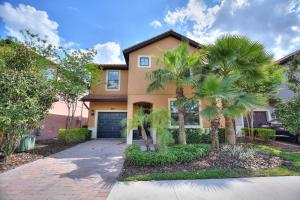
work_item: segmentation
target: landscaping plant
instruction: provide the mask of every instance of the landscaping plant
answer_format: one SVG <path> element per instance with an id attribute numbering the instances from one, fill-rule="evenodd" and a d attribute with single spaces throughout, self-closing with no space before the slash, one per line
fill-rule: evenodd
<path id="1" fill-rule="evenodd" d="M 204 53 L 203 55 L 201 50 L 200 53 L 189 53 L 189 45 L 186 43 L 181 43 L 176 49 L 169 51 L 164 51 L 162 57 L 157 59 L 162 64 L 162 68 L 153 71 L 146 76 L 152 81 L 147 88 L 147 92 L 152 92 L 158 89 L 164 89 L 165 85 L 169 83 L 175 84 L 176 88 L 176 104 L 178 111 L 179 133 L 179 144 L 186 144 L 186 137 L 184 125 L 185 125 L 184 118 L 184 111 L 185 113 L 184 103 L 186 100 L 184 93 L 184 86 L 193 86 L 195 82 L 195 76 L 191 76 L 192 71 L 202 63 L 204 58 Z"/>
<path id="2" fill-rule="evenodd" d="M 296 94 L 295 95 L 292 99 L 287 102 L 280 104 L 276 107 L 275 113 L 278 119 L 288 131 L 292 134 L 299 134 L 300 136 L 300 93 Z"/>
<path id="3" fill-rule="evenodd" d="M 1 151 L 3 152 L 6 160 L 13 153 L 17 146 L 22 135 L 38 126 L 38 123 L 43 120 L 52 104 L 55 100 L 55 92 L 49 81 L 44 74 L 44 70 L 40 66 L 44 58 L 38 57 L 33 51 L 23 44 L 16 41 L 6 40 L 1 42 L 0 60 L 2 65 L 0 69 L 0 129 L 3 135 L 3 140 L 1 146 Z"/>
<path id="4" fill-rule="evenodd" d="M 238 78 L 231 76 L 223 79 L 217 77 L 213 75 L 208 75 L 197 89 L 196 95 L 201 98 L 205 98 L 208 102 L 208 106 L 204 108 L 200 113 L 205 116 L 210 120 L 211 126 L 211 135 L 212 149 L 219 149 L 219 143 L 218 134 L 220 126 L 220 120 L 222 116 L 233 118 L 241 116 L 246 112 L 249 107 L 257 105 L 257 102 L 259 102 L 259 98 L 255 95 L 246 94 L 237 90 L 234 86 L 235 82 Z M 226 104 L 221 103 L 226 101 Z"/>
<path id="5" fill-rule="evenodd" d="M 282 75 L 283 69 L 280 68 L 272 63 L 272 56 L 268 54 L 263 45 L 257 42 L 251 40 L 245 37 L 234 35 L 227 35 L 219 38 L 217 40 L 214 44 L 208 45 L 205 49 L 207 52 L 207 67 L 209 72 L 216 75 L 221 78 L 225 78 L 232 75 L 238 77 L 232 87 L 249 94 L 259 94 L 268 95 L 274 92 L 276 87 L 282 82 Z M 233 120 L 234 121 L 233 116 L 228 115 L 224 115 L 225 121 L 225 134 L 226 142 L 230 144 L 235 144 L 236 142 L 235 132 Z M 249 127 L 253 127 L 253 109 L 256 107 L 251 107 L 249 111 L 251 118 Z M 226 99 L 222 99 L 221 102 L 223 106 L 230 106 L 231 102 Z"/>

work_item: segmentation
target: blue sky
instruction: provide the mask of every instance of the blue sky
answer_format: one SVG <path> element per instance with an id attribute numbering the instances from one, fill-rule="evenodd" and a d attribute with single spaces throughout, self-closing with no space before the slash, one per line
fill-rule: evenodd
<path id="1" fill-rule="evenodd" d="M 124 62 L 121 50 L 165 31 L 171 28 L 202 43 L 211 43 L 218 37 L 224 34 L 232 33 L 245 35 L 266 45 L 267 49 L 278 58 L 300 48 L 300 0 L 205 0 L 112 0 L 108 1 L 60 0 L 39 1 L 28 0 L 19 1 L 0 1 L 0 36 L 4 38 L 9 35 L 22 39 L 19 33 L 19 29 L 29 29 L 41 35 L 48 35 L 49 42 L 71 48 L 94 48 L 99 52 L 94 61 L 101 63 Z"/>

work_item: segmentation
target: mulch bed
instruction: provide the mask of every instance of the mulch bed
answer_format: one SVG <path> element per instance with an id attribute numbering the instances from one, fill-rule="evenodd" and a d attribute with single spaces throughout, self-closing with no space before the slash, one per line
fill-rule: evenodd
<path id="1" fill-rule="evenodd" d="M 75 145 L 76 144 L 68 144 L 70 145 L 60 143 L 58 140 L 45 140 L 41 141 L 36 141 L 35 148 L 35 149 L 27 151 L 27 152 L 14 153 L 8 161 L 4 163 L 4 162 L 3 158 L 0 158 L 0 173 L 17 167 L 24 164 L 43 158 L 55 153 L 62 151 Z"/>
<path id="2" fill-rule="evenodd" d="M 159 167 L 141 167 L 131 166 L 125 162 L 123 169 L 119 177 L 125 177 L 129 176 L 145 174 L 149 173 L 168 172 L 185 172 L 201 170 L 208 169 L 231 169 L 236 168 L 253 169 L 257 169 L 272 168 L 284 165 L 288 166 L 292 165 L 292 163 L 283 159 L 279 157 L 274 156 L 268 153 L 257 150 L 254 155 L 244 160 L 240 160 L 233 156 L 229 153 L 221 149 L 216 152 L 211 152 L 209 156 L 200 159 L 189 163 L 178 163 L 178 164 Z"/>

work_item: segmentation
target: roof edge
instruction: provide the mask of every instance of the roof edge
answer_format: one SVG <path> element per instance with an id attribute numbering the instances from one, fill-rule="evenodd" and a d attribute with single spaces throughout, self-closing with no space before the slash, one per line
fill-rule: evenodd
<path id="1" fill-rule="evenodd" d="M 144 41 L 129 47 L 123 50 L 123 53 L 126 63 L 128 63 L 129 57 L 129 53 L 130 53 L 146 46 L 153 43 L 163 39 L 167 37 L 171 36 L 177 39 L 182 41 L 186 41 L 192 46 L 196 48 L 201 48 L 201 44 L 189 38 L 170 29 L 170 30 L 158 35 Z"/>

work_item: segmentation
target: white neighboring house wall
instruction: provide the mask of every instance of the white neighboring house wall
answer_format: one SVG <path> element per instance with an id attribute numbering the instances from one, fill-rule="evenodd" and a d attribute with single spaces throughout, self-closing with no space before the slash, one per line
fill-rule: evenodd
<path id="1" fill-rule="evenodd" d="M 244 121 L 242 116 L 241 118 L 235 120 L 236 130 L 238 136 L 242 136 L 242 134 L 241 129 L 245 127 Z M 267 115 L 267 121 L 273 120 L 274 118 L 272 116 L 273 111 L 274 113 L 274 108 L 270 107 L 268 108 L 264 108 L 254 109 L 254 111 L 265 111 Z"/>

